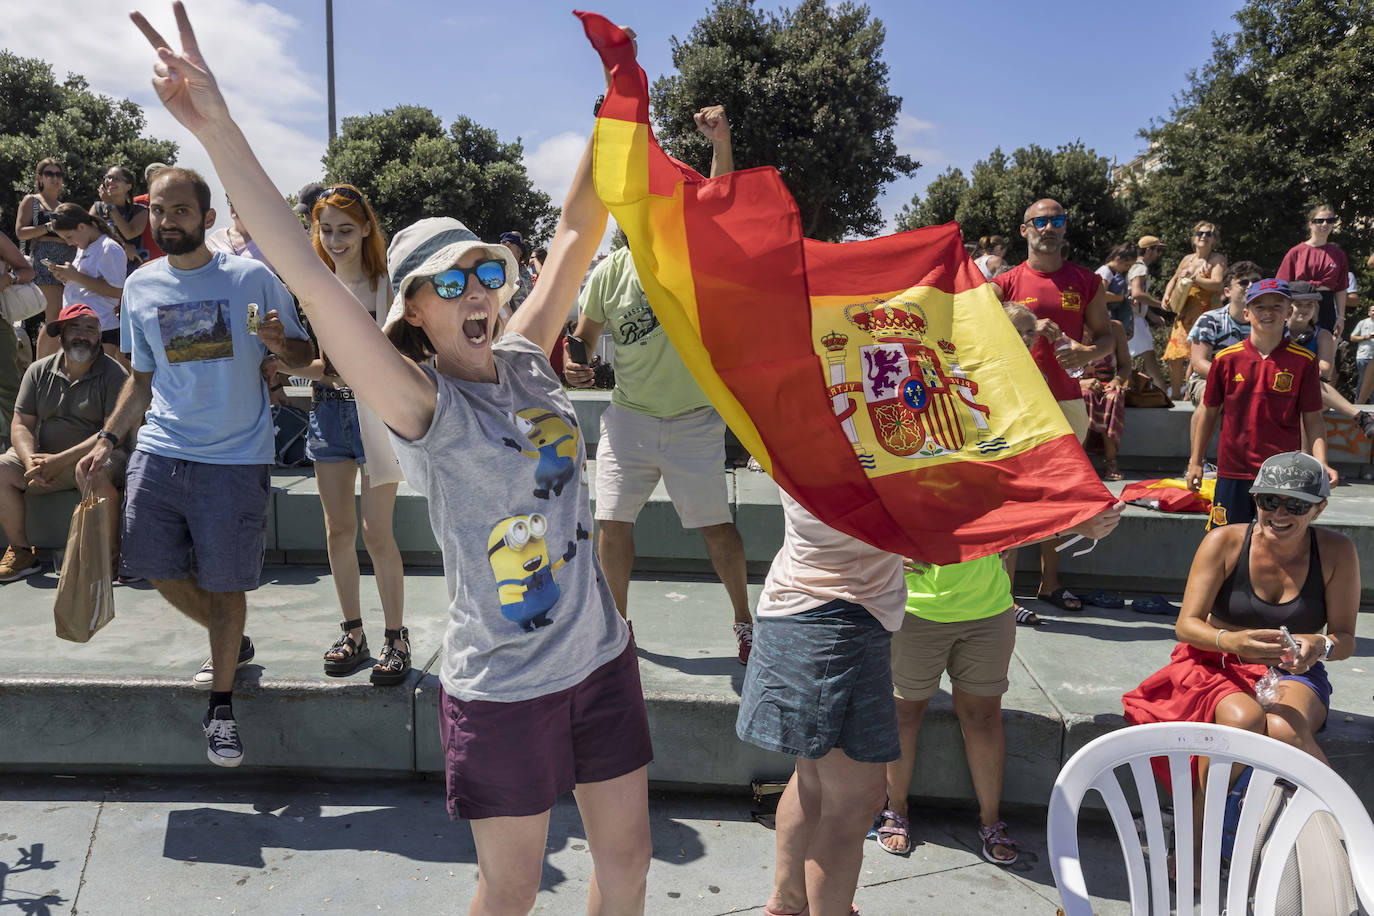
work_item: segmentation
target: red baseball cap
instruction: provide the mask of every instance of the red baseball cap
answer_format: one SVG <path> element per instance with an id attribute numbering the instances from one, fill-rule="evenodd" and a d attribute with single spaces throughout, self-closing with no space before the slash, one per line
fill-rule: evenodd
<path id="1" fill-rule="evenodd" d="M 64 322 L 74 318 L 88 315 L 99 320 L 99 316 L 89 305 L 82 303 L 73 303 L 62 308 L 57 319 L 48 323 L 46 327 L 48 335 L 54 337 L 60 336 Z"/>

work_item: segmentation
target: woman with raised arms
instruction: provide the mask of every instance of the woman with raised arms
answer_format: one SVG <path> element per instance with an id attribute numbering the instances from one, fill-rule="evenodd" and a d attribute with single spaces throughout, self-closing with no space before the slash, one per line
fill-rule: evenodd
<path id="1" fill-rule="evenodd" d="M 300 301 L 341 379 L 386 423 L 408 482 L 426 494 L 435 535 L 441 547 L 451 604 L 442 653 L 440 719 L 451 816 L 469 818 L 478 855 L 479 879 L 471 914 L 528 913 L 539 888 L 550 811 L 558 794 L 573 789 L 595 864 L 587 911 L 594 914 L 642 914 L 650 855 L 646 767 L 652 755 L 635 654 L 587 540 L 592 524 L 582 472 L 584 450 L 572 405 L 547 360 L 605 228 L 606 212 L 592 186 L 590 147 L 579 164 L 539 284 L 503 331 L 497 312 L 514 291 L 518 267 L 501 244 L 484 244 L 454 219 L 426 219 L 396 234 L 387 261 L 396 291 L 384 333 L 314 251 L 235 124 L 203 58 L 182 4 L 174 4 L 182 50 L 176 53 L 140 13 L 132 17 L 159 54 L 153 84 L 165 107 L 203 143 L 247 228 Z M 406 356 L 435 358 L 433 368 Z"/>

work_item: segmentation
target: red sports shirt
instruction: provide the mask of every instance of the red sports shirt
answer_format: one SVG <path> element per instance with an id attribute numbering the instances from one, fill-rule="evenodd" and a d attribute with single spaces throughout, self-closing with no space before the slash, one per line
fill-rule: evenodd
<path id="1" fill-rule="evenodd" d="M 1025 262 L 992 279 L 1003 291 L 1005 301 L 1021 301 L 1039 318 L 1050 318 L 1071 339 L 1081 342 L 1084 332 L 1084 311 L 1101 287 L 1101 278 L 1093 272 L 1067 261 L 1054 273 L 1046 273 L 1031 269 Z M 1031 353 L 1057 401 L 1076 401 L 1082 398 L 1080 383 L 1068 375 L 1055 358 L 1053 345 L 1043 337 L 1037 336 Z"/>
<path id="2" fill-rule="evenodd" d="M 1262 462 L 1275 454 L 1302 449 L 1301 414 L 1323 409 L 1317 364 L 1312 353 L 1285 338 L 1267 357 L 1259 353 L 1249 339 L 1220 351 L 1214 356 L 1203 397 L 1204 407 L 1222 407 L 1222 421 L 1218 447 L 1218 477 L 1234 479 L 1254 479 Z"/>

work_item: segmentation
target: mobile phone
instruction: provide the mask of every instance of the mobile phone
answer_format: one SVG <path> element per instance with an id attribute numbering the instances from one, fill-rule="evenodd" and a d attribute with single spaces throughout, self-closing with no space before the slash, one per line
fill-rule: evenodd
<path id="1" fill-rule="evenodd" d="M 567 355 L 572 362 L 584 366 L 588 364 L 588 356 L 585 343 L 579 338 L 572 335 L 567 335 L 565 339 L 567 350 Z"/>
<path id="2" fill-rule="evenodd" d="M 1299 643 L 1293 638 L 1286 626 L 1280 626 L 1280 633 L 1286 649 L 1298 654 L 1301 650 Z"/>

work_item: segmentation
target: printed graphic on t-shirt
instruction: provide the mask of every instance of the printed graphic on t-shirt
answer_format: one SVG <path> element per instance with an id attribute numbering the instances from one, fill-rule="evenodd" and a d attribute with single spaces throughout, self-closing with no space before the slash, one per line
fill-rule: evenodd
<path id="1" fill-rule="evenodd" d="M 512 438 L 503 439 L 503 444 L 520 452 L 527 457 L 536 460 L 533 496 L 539 499 L 561 496 L 563 490 L 577 475 L 578 433 L 575 423 L 571 423 L 555 412 L 542 408 L 520 410 L 512 418 L 517 428 L 524 434 L 530 448 Z"/>
<path id="2" fill-rule="evenodd" d="M 1082 306 L 1081 296 L 1078 292 L 1071 290 L 1064 290 L 1061 294 L 1061 305 L 1063 309 L 1076 311 L 1081 310 Z"/>
<path id="3" fill-rule="evenodd" d="M 159 329 L 163 346 L 169 363 L 232 359 L 234 354 L 232 335 L 228 322 L 228 300 L 200 300 L 158 306 L 157 311 Z"/>
<path id="4" fill-rule="evenodd" d="M 528 633 L 554 623 L 549 614 L 560 598 L 561 592 L 554 575 L 576 556 L 577 541 L 568 542 L 565 549 L 556 559 L 551 557 L 545 538 L 548 528 L 547 518 L 540 513 L 504 518 L 492 529 L 488 541 L 488 557 L 498 589 L 502 615 Z M 576 530 L 576 540 L 586 540 L 589 536 L 579 523 Z"/>
<path id="5" fill-rule="evenodd" d="M 643 340 L 659 328 L 659 323 L 643 292 L 638 293 L 640 304 L 627 310 L 616 328 L 617 345 L 628 345 Z"/>

